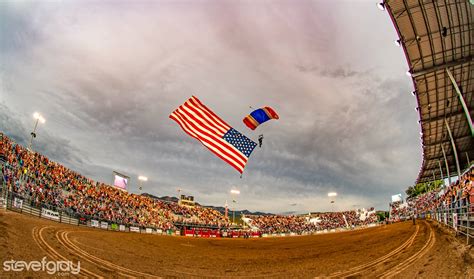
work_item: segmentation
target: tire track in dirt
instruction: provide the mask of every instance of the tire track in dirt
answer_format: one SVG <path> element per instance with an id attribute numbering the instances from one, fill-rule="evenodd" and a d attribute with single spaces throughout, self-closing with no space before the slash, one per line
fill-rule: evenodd
<path id="1" fill-rule="evenodd" d="M 402 253 L 406 249 L 412 246 L 415 239 L 418 234 L 419 230 L 419 225 L 417 225 L 416 230 L 410 237 L 410 238 L 396 249 L 384 256 L 369 262 L 353 267 L 348 270 L 344 271 L 336 272 L 329 275 L 329 278 L 334 278 L 347 277 L 354 276 L 358 274 L 368 270 L 389 260 L 393 257 Z"/>

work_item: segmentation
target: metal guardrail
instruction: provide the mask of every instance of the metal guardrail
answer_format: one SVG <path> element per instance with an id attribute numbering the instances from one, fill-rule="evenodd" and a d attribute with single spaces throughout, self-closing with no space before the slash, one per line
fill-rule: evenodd
<path id="1" fill-rule="evenodd" d="M 146 233 L 151 233 L 149 232 L 173 235 L 178 234 L 181 230 L 167 230 L 151 226 L 143 226 L 131 224 L 125 224 L 99 218 L 94 218 L 90 216 L 72 215 L 63 210 L 58 209 L 50 206 L 45 207 L 42 203 L 33 203 L 21 196 L 11 192 L 8 192 L 6 196 L 5 203 L 6 209 L 12 211 L 54 221 L 61 223 L 78 226 L 94 227 L 114 231 L 118 231 Z M 123 226 L 124 230 L 119 230 L 120 226 Z M 5 190 L 4 187 L 0 190 Z M 98 224 L 95 227 L 94 224 Z"/>
<path id="2" fill-rule="evenodd" d="M 453 230 L 457 234 L 462 235 L 466 237 L 466 243 L 469 245 L 474 237 L 474 204 L 469 204 L 465 203 L 461 206 L 447 207 L 441 207 L 431 211 L 425 213 L 429 218 L 436 221 L 446 227 Z M 460 202 L 466 202 L 461 200 Z"/>

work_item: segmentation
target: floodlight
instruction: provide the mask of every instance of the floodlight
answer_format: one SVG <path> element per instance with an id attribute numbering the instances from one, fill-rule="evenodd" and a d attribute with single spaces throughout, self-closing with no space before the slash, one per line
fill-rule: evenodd
<path id="1" fill-rule="evenodd" d="M 385 3 L 383 2 L 378 3 L 376 4 L 378 9 L 382 11 L 385 11 Z"/>
<path id="2" fill-rule="evenodd" d="M 330 192 L 329 194 L 328 192 L 328 197 L 333 197 L 337 196 L 337 193 L 335 192 Z"/>
<path id="3" fill-rule="evenodd" d="M 141 181 L 147 181 L 148 179 L 148 178 L 144 176 L 140 176 L 137 178 Z"/>
<path id="4" fill-rule="evenodd" d="M 42 115 L 37 112 L 35 112 L 33 116 L 34 116 L 35 119 L 42 123 L 45 123 L 45 119 Z"/>
<path id="5" fill-rule="evenodd" d="M 233 189 L 229 192 L 232 194 L 238 194 L 236 195 L 240 194 L 240 191 L 236 189 Z"/>
<path id="6" fill-rule="evenodd" d="M 400 47 L 401 45 L 401 41 L 402 40 L 398 39 L 394 41 L 396 46 Z"/>

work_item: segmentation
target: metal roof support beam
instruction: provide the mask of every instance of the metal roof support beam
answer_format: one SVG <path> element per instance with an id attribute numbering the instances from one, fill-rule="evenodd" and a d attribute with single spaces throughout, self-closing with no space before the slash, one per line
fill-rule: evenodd
<path id="1" fill-rule="evenodd" d="M 470 160 L 468 153 L 469 152 L 466 152 L 467 166 L 469 167 L 471 165 Z"/>
<path id="2" fill-rule="evenodd" d="M 451 130 L 448 123 L 446 119 L 445 118 L 445 123 L 448 133 L 449 136 L 451 141 L 452 147 L 454 154 L 456 164 L 458 179 L 460 178 L 461 174 L 459 162 L 457 153 L 456 146 L 454 140 L 452 136 Z"/>
<path id="3" fill-rule="evenodd" d="M 446 69 L 445 69 L 450 79 L 462 105 L 467 121 L 471 131 L 471 136 L 474 137 L 474 131 L 472 121 L 469 110 L 465 102 L 464 98 L 461 93 L 457 83 L 454 78 L 451 72 L 447 67 Z"/>
<path id="4" fill-rule="evenodd" d="M 456 66 L 469 62 L 473 60 L 473 56 L 468 56 L 468 57 L 453 61 L 440 65 L 435 66 L 425 69 L 423 69 L 419 71 L 412 72 L 411 75 L 414 78 L 432 72 L 440 70 L 443 70 L 449 67 L 453 67 Z"/>
<path id="5" fill-rule="evenodd" d="M 437 121 L 442 120 L 445 118 L 449 118 L 454 117 L 459 115 L 464 114 L 464 111 L 454 111 L 452 112 L 445 114 L 447 115 L 442 115 L 426 119 L 422 120 L 422 123 L 426 123 L 433 122 Z M 474 113 L 474 110 L 473 111 Z"/>
<path id="6" fill-rule="evenodd" d="M 442 151 L 444 159 L 447 172 L 448 179 L 449 183 L 450 186 L 451 184 L 451 177 L 450 175 L 448 162 L 446 158 L 446 155 L 443 144 L 441 144 Z"/>
<path id="7" fill-rule="evenodd" d="M 446 142 L 445 140 L 441 140 L 443 141 L 439 141 L 427 144 L 423 144 L 424 147 L 429 147 L 438 145 L 438 144 Z M 456 141 L 463 140 L 467 138 L 471 139 L 471 136 L 467 135 L 469 136 L 463 136 L 455 138 L 453 139 Z"/>
<path id="8" fill-rule="evenodd" d="M 443 172 L 442 169 L 441 164 L 439 159 L 438 162 L 438 163 L 440 171 L 441 178 L 443 182 L 443 187 L 445 185 L 444 180 Z"/>

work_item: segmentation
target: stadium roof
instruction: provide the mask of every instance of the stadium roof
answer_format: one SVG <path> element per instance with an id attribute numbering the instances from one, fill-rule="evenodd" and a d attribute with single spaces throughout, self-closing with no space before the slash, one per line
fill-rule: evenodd
<path id="1" fill-rule="evenodd" d="M 422 134 L 423 156 L 423 162 L 416 183 L 432 181 L 434 175 L 437 180 L 441 178 L 440 164 L 442 169 L 442 178 L 448 177 L 442 149 L 444 149 L 451 177 L 457 174 L 456 161 L 445 120 L 451 131 L 456 147 L 461 172 L 469 166 L 468 158 L 474 161 L 474 138 L 471 130 L 472 122 L 468 120 L 468 115 L 473 119 L 474 105 L 474 85 L 473 81 L 474 75 L 473 59 L 474 51 L 474 23 L 473 19 L 474 5 L 467 0 L 459 1 L 445 1 L 405 0 L 401 1 L 385 1 L 383 5 L 390 15 L 399 36 L 398 43 L 402 46 L 406 56 L 415 89 L 413 93 L 417 99 Z M 449 76 L 448 71 L 452 74 L 464 99 L 468 113 L 466 114 L 456 90 Z"/>

